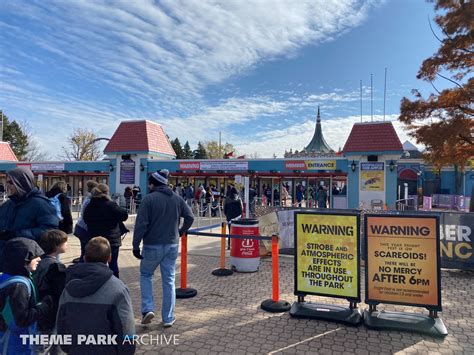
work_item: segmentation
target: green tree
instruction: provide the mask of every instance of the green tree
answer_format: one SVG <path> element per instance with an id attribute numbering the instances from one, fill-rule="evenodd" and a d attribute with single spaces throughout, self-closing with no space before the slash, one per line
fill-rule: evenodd
<path id="1" fill-rule="evenodd" d="M 192 159 L 194 157 L 193 153 L 191 149 L 188 141 L 186 141 L 183 147 L 183 159 Z"/>
<path id="2" fill-rule="evenodd" d="M 28 140 L 28 136 L 22 129 L 21 125 L 17 122 L 15 120 L 11 121 L 9 119 L 1 110 L 0 112 L 0 117 L 3 117 L 3 141 L 9 142 L 13 151 L 16 155 L 17 159 L 21 161 L 25 159 L 28 152 L 28 147 L 29 143 Z"/>
<path id="3" fill-rule="evenodd" d="M 199 141 L 198 144 L 197 149 L 193 152 L 194 158 L 195 159 L 208 159 L 207 153 L 205 148 L 203 144 Z"/>
<path id="4" fill-rule="evenodd" d="M 176 138 L 170 142 L 176 154 L 176 159 L 185 159 L 184 155 L 184 151 L 178 138 Z"/>
<path id="5" fill-rule="evenodd" d="M 208 159 L 222 159 L 224 154 L 224 153 L 235 152 L 235 149 L 233 145 L 229 143 L 221 144 L 219 148 L 219 142 L 212 140 L 214 141 L 208 141 L 203 144 L 207 154 Z"/>

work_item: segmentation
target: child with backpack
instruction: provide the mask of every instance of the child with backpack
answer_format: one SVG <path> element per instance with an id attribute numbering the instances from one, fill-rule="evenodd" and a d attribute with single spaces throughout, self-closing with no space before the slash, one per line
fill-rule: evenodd
<path id="1" fill-rule="evenodd" d="M 59 229 L 68 234 L 72 233 L 73 229 L 73 221 L 70 202 L 70 198 L 66 195 L 67 191 L 67 185 L 65 181 L 60 181 L 55 183 L 52 187 L 46 194 L 46 195 L 54 206 L 56 210 L 57 215 L 60 220 L 58 229 Z"/>
<path id="2" fill-rule="evenodd" d="M 3 250 L 3 272 L 0 277 L 0 350 L 2 355 L 15 355 L 30 354 L 36 350 L 26 341 L 22 340 L 20 336 L 24 334 L 37 335 L 36 325 L 37 321 L 44 318 L 48 313 L 52 306 L 52 300 L 50 296 L 45 297 L 42 301 L 38 303 L 39 298 L 35 287 L 31 278 L 31 273 L 35 271 L 40 260 L 40 256 L 44 254 L 43 250 L 39 246 L 36 242 L 30 239 L 22 238 L 14 238 L 5 243 Z"/>
<path id="3" fill-rule="evenodd" d="M 68 236 L 63 231 L 57 230 L 51 230 L 44 232 L 39 243 L 44 253 L 33 276 L 34 281 L 38 291 L 39 297 L 43 298 L 49 295 L 53 301 L 53 306 L 45 319 L 38 321 L 38 329 L 41 333 L 50 334 L 54 331 L 56 321 L 57 307 L 61 295 L 65 286 L 66 274 L 66 269 L 65 265 L 58 261 L 58 255 L 66 252 Z"/>

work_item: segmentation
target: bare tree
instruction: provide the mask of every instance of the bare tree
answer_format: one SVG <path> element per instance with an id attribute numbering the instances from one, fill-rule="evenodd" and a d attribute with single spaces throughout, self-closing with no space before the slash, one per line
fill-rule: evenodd
<path id="1" fill-rule="evenodd" d="M 256 151 L 252 153 L 247 155 L 248 157 L 248 158 L 252 159 L 256 159 L 260 158 L 260 153 Z"/>
<path id="2" fill-rule="evenodd" d="M 76 128 L 73 132 L 68 138 L 68 147 L 62 147 L 63 152 L 61 158 L 71 161 L 90 161 L 99 160 L 103 155 L 98 138 L 93 131 L 82 128 Z"/>
<path id="3" fill-rule="evenodd" d="M 41 149 L 41 147 L 36 140 L 33 131 L 31 127 L 27 121 L 21 121 L 20 124 L 21 129 L 26 136 L 28 143 L 26 149 L 26 154 L 20 159 L 26 161 L 46 161 L 50 159 L 49 155 Z"/>

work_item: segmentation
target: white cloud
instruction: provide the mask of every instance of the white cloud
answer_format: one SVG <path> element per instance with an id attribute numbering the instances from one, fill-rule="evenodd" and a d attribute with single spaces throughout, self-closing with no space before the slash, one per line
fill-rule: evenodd
<path id="1" fill-rule="evenodd" d="M 21 27 L 4 24 L 14 33 L 29 40 L 31 45 L 41 48 L 60 60 L 65 69 L 73 71 L 79 76 L 88 77 L 140 97 L 147 101 L 159 100 L 168 95 L 199 95 L 206 85 L 219 83 L 230 77 L 241 74 L 263 61 L 293 55 L 304 46 L 332 40 L 345 31 L 361 23 L 365 18 L 369 9 L 381 1 L 335 0 L 315 0 L 281 1 L 261 0 L 252 2 L 238 1 L 211 1 L 167 0 L 156 2 L 151 0 L 115 1 L 111 7 L 108 1 L 60 0 L 50 0 L 47 8 L 41 0 L 25 1 L 5 2 L 0 7 L 4 11 L 27 19 L 28 26 Z"/>
<path id="2" fill-rule="evenodd" d="M 0 60 L 10 63 L 0 74 L 2 85 L 0 99 L 30 123 L 42 143 L 52 155 L 56 154 L 73 127 L 86 126 L 93 128 L 101 135 L 110 136 L 121 119 L 152 119 L 163 124 L 170 136 L 176 136 L 194 143 L 200 140 L 216 139 L 219 130 L 227 132 L 230 138 L 240 142 L 244 151 L 244 136 L 257 146 L 266 140 L 267 146 L 258 150 L 271 156 L 271 136 L 257 136 L 256 131 L 276 129 L 273 138 L 279 141 L 278 149 L 296 148 L 304 142 L 303 136 L 292 145 L 286 145 L 277 130 L 283 125 L 311 131 L 311 121 L 301 123 L 306 117 L 313 116 L 317 103 L 324 103 L 326 111 L 338 103 L 349 103 L 358 99 L 358 92 L 343 92 L 339 90 L 322 94 L 309 93 L 297 98 L 290 90 L 278 97 L 267 91 L 250 97 L 229 97 L 211 106 L 204 101 L 203 89 L 245 73 L 266 61 L 297 55 L 300 48 L 329 41 L 361 23 L 371 9 L 383 0 L 310 0 L 288 1 L 257 0 L 252 2 L 241 1 L 165 0 L 159 2 L 151 0 L 117 0 L 113 2 L 102 0 L 49 0 L 47 4 L 41 0 L 0 1 L 0 12 L 5 15 L 0 22 L 0 41 L 9 47 L 9 51 L 0 51 Z M 55 77 L 54 88 L 38 72 L 33 76 L 16 66 L 16 57 L 33 68 L 50 66 L 64 81 Z M 93 96 L 100 90 L 101 97 Z"/>

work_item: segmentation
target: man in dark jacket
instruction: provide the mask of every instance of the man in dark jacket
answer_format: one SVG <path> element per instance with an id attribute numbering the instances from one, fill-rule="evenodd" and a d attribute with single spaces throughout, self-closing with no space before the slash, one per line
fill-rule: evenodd
<path id="1" fill-rule="evenodd" d="M 58 228 L 60 230 L 67 234 L 71 234 L 73 230 L 73 219 L 71 210 L 70 199 L 66 194 L 68 185 L 63 181 L 59 181 L 53 185 L 51 189 L 46 193 L 46 197 L 50 198 L 56 198 L 60 201 L 62 219 L 59 223 Z"/>
<path id="2" fill-rule="evenodd" d="M 0 338 L 3 342 L 0 348 L 0 353 L 6 355 L 31 354 L 33 350 L 28 343 L 21 342 L 21 335 L 32 334 L 36 333 L 34 329 L 37 321 L 45 318 L 52 307 L 52 300 L 50 296 L 45 297 L 41 303 L 38 303 L 39 299 L 31 278 L 31 272 L 35 271 L 43 251 L 36 242 L 30 239 L 20 238 L 15 238 L 6 242 L 3 251 L 3 272 L 0 276 L 0 309 L 4 311 L 0 315 Z M 8 329 L 9 333 L 5 333 Z M 7 311 L 10 309 L 11 313 Z"/>
<path id="3" fill-rule="evenodd" d="M 224 204 L 224 213 L 226 217 L 227 222 L 230 223 L 231 220 L 241 216 L 243 211 L 242 203 L 237 194 L 233 194 L 227 197 L 226 198 Z"/>
<path id="4" fill-rule="evenodd" d="M 59 219 L 56 214 L 56 211 L 52 203 L 34 186 L 34 176 L 30 169 L 22 168 L 17 168 L 8 172 L 6 177 L 8 200 L 0 206 L 0 254 L 6 240 L 16 237 L 22 237 L 38 241 L 45 230 L 58 228 Z M 2 264 L 0 255 L 0 266 Z"/>
<path id="5" fill-rule="evenodd" d="M 123 282 L 114 276 L 111 270 L 106 266 L 111 257 L 111 248 L 107 239 L 100 237 L 95 237 L 88 242 L 85 248 L 85 263 L 78 263 L 68 268 L 66 274 L 66 286 L 60 298 L 57 320 L 57 331 L 59 335 L 72 334 L 72 345 L 61 345 L 62 349 L 71 355 L 77 354 L 81 355 L 88 354 L 134 354 L 135 346 L 131 340 L 135 333 L 134 315 L 128 288 Z M 80 343 L 81 336 L 91 336 L 97 340 L 99 335 L 108 335 L 110 340 L 109 345 L 86 345 L 85 339 Z"/>
<path id="6" fill-rule="evenodd" d="M 154 316 L 155 304 L 154 306 L 152 280 L 154 272 L 158 266 L 160 266 L 163 288 L 162 317 L 164 327 L 171 327 L 175 321 L 174 313 L 175 299 L 175 291 L 174 287 L 176 262 L 178 254 L 178 238 L 191 227 L 194 220 L 192 212 L 181 196 L 174 193 L 168 186 L 168 170 L 163 169 L 150 175 L 149 182 L 150 193 L 146 195 L 138 212 L 134 231 L 133 244 L 133 253 L 136 258 L 141 259 L 140 272 L 141 297 L 142 301 L 141 309 L 143 317 L 142 324 L 149 324 Z M 180 217 L 184 218 L 183 226 L 179 229 Z M 143 240 L 143 257 L 140 253 L 140 244 Z"/>
<path id="7" fill-rule="evenodd" d="M 113 201 L 109 198 L 109 187 L 105 184 L 99 184 L 91 190 L 91 199 L 84 212 L 84 220 L 87 225 L 90 238 L 98 236 L 104 236 L 109 242 L 112 249 L 112 257 L 109 266 L 116 277 L 119 277 L 118 259 L 119 251 L 121 244 L 121 234 L 120 223 L 128 220 L 128 214 L 126 210 L 120 207 Z"/>

